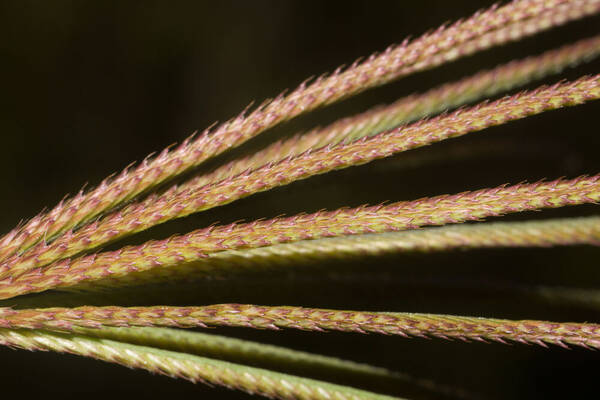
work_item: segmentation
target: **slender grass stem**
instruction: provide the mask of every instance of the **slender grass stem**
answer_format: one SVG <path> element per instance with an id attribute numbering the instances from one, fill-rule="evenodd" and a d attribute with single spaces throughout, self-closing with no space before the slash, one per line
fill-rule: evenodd
<path id="1" fill-rule="evenodd" d="M 131 368 L 143 369 L 151 372 L 176 378 L 181 378 L 196 382 L 203 382 L 279 399 L 304 399 L 308 400 L 333 399 L 341 400 L 360 399 L 390 399 L 394 398 L 347 387 L 241 365 L 188 354 L 158 349 L 110 340 L 74 334 L 69 335 L 38 330 L 12 330 L 0 328 L 0 344 L 28 350 L 61 352 L 84 356 L 122 365 Z"/>
<path id="2" fill-rule="evenodd" d="M 467 398 L 471 396 L 462 390 L 441 385 L 426 379 L 416 378 L 403 373 L 394 372 L 387 369 L 337 358 L 299 351 L 277 346 L 198 332 L 191 332 L 178 329 L 144 327 L 128 328 L 109 327 L 98 329 L 77 328 L 78 334 L 146 346 L 166 350 L 191 354 L 263 368 L 301 376 L 308 376 L 319 379 L 328 380 L 333 377 L 342 377 L 353 385 L 360 385 L 395 387 L 406 385 L 417 387 L 425 391 Z"/>
<path id="3" fill-rule="evenodd" d="M 393 372 L 387 369 L 336 358 L 286 348 L 272 345 L 227 337 L 219 335 L 186 331 L 178 329 L 145 327 L 127 328 L 109 327 L 100 329 L 79 328 L 76 333 L 140 345 L 175 351 L 235 362 L 241 362 L 248 364 L 276 370 L 284 369 L 294 371 L 301 374 L 311 372 L 315 374 L 324 373 L 330 375 L 343 375 L 366 381 L 370 379 L 386 381 L 405 382 L 411 379 L 406 375 Z"/>
<path id="4" fill-rule="evenodd" d="M 89 336 L 112 340 L 217 359 L 303 376 L 326 380 L 342 377 L 353 386 L 360 386 L 364 385 L 384 387 L 413 386 L 427 392 L 436 393 L 463 399 L 476 398 L 473 394 L 464 390 L 439 384 L 427 379 L 420 378 L 378 367 L 337 358 L 299 351 L 277 346 L 232 338 L 218 335 L 167 328 L 141 327 L 132 328 L 106 327 L 99 329 L 78 328 L 77 333 Z"/>

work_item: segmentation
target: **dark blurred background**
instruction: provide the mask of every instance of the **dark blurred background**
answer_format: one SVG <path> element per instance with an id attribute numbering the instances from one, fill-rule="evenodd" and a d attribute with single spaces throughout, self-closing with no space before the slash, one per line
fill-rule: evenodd
<path id="1" fill-rule="evenodd" d="M 253 100 L 260 102 L 300 83 L 305 78 L 323 73 L 452 20 L 469 15 L 492 2 L 468 1 L 353 1 L 337 2 L 307 1 L 2 1 L 0 5 L 0 79 L 2 91 L 0 113 L 2 190 L 0 228 L 4 232 L 85 185 L 93 186 L 106 176 L 215 122 L 233 117 Z M 246 302 L 397 311 L 432 312 L 511 318 L 598 321 L 598 309 L 592 302 L 580 304 L 543 299 L 533 289 L 538 285 L 596 290 L 600 283 L 597 267 L 599 249 L 582 247 L 551 249 L 488 250 L 427 255 L 401 255 L 356 261 L 350 265 L 331 264 L 317 271 L 275 273 L 241 279 L 199 282 L 176 295 L 158 290 L 151 296 L 82 301 L 103 304 L 205 304 L 219 302 Z M 597 120 L 598 102 L 552 112 L 358 167 L 303 181 L 169 224 L 129 239 L 130 244 L 185 232 L 219 221 L 224 222 L 408 199 L 512 183 L 599 173 Z M 219 328 L 216 332 L 377 364 L 480 394 L 480 398 L 557 398 L 584 393 L 596 387 L 599 353 L 580 349 L 543 348 L 535 346 L 465 343 L 353 334 L 251 331 Z M 235 399 L 250 398 L 246 394 L 197 385 L 73 356 L 15 351 L 0 350 L 2 392 L 25 396 L 108 396 L 122 399 L 134 395 L 157 398 L 167 395 Z M 596 34 L 600 18 L 589 18 L 525 40 L 479 54 L 431 71 L 423 72 L 281 126 L 239 150 L 247 153 L 274 139 L 438 85 L 515 58 L 521 58 Z M 596 205 L 511 216 L 507 219 L 597 214 Z M 597 72 L 600 63 L 596 61 L 547 79 L 547 83 Z M 440 398 L 409 386 L 379 388 L 387 393 L 415 398 Z"/>

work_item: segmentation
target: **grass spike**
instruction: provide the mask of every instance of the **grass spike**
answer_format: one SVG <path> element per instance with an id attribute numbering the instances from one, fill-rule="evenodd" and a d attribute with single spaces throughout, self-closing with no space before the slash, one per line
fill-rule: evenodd
<path id="1" fill-rule="evenodd" d="M 71 287 L 75 291 L 92 291 L 121 286 L 129 286 L 149 283 L 174 281 L 192 281 L 201 277 L 249 271 L 259 271 L 297 265 L 318 264 L 327 260 L 343 260 L 403 252 L 432 252 L 462 249 L 512 247 L 544 247 L 574 245 L 600 245 L 600 217 L 593 216 L 518 222 L 494 222 L 444 226 L 405 231 L 307 240 L 256 248 L 218 252 L 181 265 L 150 269 L 144 272 L 109 276 L 105 279 L 84 281 Z M 63 290 L 70 288 L 64 285 Z"/>
<path id="2" fill-rule="evenodd" d="M 38 269 L 0 281 L 0 299 L 7 299 L 22 294 L 40 292 L 48 289 L 71 286 L 88 280 L 122 276 L 132 273 L 190 262 L 220 251 L 253 248 L 304 240 L 341 236 L 398 231 L 428 226 L 480 220 L 487 217 L 511 213 L 581 204 L 600 202 L 600 175 L 590 177 L 508 186 L 504 185 L 494 188 L 389 204 L 306 214 L 249 223 L 215 226 L 160 241 L 151 241 L 139 246 L 129 246 L 116 251 L 95 254 L 74 259 L 66 259 L 44 269 Z"/>
<path id="3" fill-rule="evenodd" d="M 295 367 L 341 373 L 357 377 L 407 380 L 405 376 L 367 365 L 235 339 L 165 328 L 245 327 L 259 329 L 296 329 L 318 332 L 332 331 L 469 341 L 534 344 L 600 349 L 600 324 L 592 323 L 519 320 L 419 313 L 359 311 L 248 304 L 220 304 L 228 289 L 248 291 L 246 276 L 179 287 L 162 285 L 165 281 L 199 272 L 218 280 L 221 272 L 280 266 L 291 260 L 317 261 L 333 256 L 341 258 L 398 251 L 438 251 L 458 248 L 600 244 L 600 217 L 507 223 L 490 223 L 437 227 L 519 212 L 600 202 L 600 175 L 491 188 L 415 200 L 212 226 L 170 238 L 89 255 L 105 245 L 167 221 L 229 203 L 251 195 L 323 173 L 352 166 L 548 111 L 600 99 L 600 75 L 543 87 L 492 102 L 488 101 L 447 114 L 446 110 L 489 96 L 600 53 L 600 36 L 534 58 L 518 61 L 338 122 L 284 142 L 278 142 L 249 158 L 235 161 L 180 185 L 165 186 L 172 180 L 269 129 L 305 113 L 411 74 L 599 12 L 600 0 L 513 0 L 430 32 L 302 84 L 256 106 L 251 104 L 237 116 L 128 167 L 120 174 L 106 178 L 98 187 L 64 199 L 53 209 L 41 213 L 0 238 L 0 345 L 25 349 L 68 352 L 198 382 L 216 384 L 278 399 L 392 399 L 386 396 L 344 386 L 291 375 Z M 502 284 L 479 279 L 485 288 L 592 308 L 598 305 L 597 293 L 588 289 Z M 185 298 L 184 290 L 203 291 L 201 306 L 156 306 L 176 290 Z M 386 272 L 366 279 L 364 272 L 330 278 L 337 283 L 374 287 L 389 280 Z M 291 281 L 302 284 L 297 293 L 331 285 L 314 276 Z M 442 385 L 416 379 L 416 384 L 450 396 L 470 397 Z M 257 282 L 266 291 L 288 287 L 270 278 Z M 221 291 L 221 299 L 211 302 L 209 291 Z M 454 290 L 465 282 L 442 282 Z M 235 358 L 242 358 L 254 366 L 234 364 Z M 290 370 L 283 373 L 266 370 L 264 366 Z M 16 297 L 51 290 L 46 294 Z"/>
<path id="4" fill-rule="evenodd" d="M 0 327 L 14 329 L 27 328 L 32 329 L 71 330 L 76 327 L 99 328 L 106 326 L 164 326 L 187 327 L 228 326 L 268 329 L 288 328 L 314 331 L 331 330 L 347 332 L 386 334 L 421 337 L 436 337 L 444 339 L 487 340 L 503 343 L 507 340 L 544 345 L 551 344 L 562 346 L 566 344 L 600 349 L 600 325 L 587 323 L 568 323 L 527 320 L 512 320 L 433 314 L 349 311 L 283 306 L 263 306 L 236 304 L 220 304 L 211 306 L 185 307 L 156 306 L 152 307 L 92 307 L 33 309 L 22 310 L 0 309 Z"/>
<path id="5" fill-rule="evenodd" d="M 521 86 L 535 79 L 540 79 L 550 74 L 558 73 L 566 68 L 594 58 L 600 53 L 600 36 L 580 41 L 539 55 L 501 65 L 491 70 L 480 72 L 470 77 L 435 88 L 422 94 L 408 96 L 386 106 L 379 106 L 360 114 L 342 119 L 322 128 L 317 128 L 287 140 L 279 141 L 246 158 L 233 161 L 208 174 L 197 177 L 179 187 L 177 192 L 205 186 L 250 170 L 259 168 L 266 164 L 280 161 L 287 157 L 296 156 L 306 151 L 341 142 L 348 143 L 365 136 L 370 136 L 416 120 Z"/>
<path id="6" fill-rule="evenodd" d="M 280 123 L 300 115 L 408 74 L 427 69 L 469 54 L 527 36 L 598 12 L 600 8 L 600 0 L 516 0 L 500 7 L 494 6 L 467 19 L 443 26 L 414 40 L 388 49 L 348 68 L 318 79 L 309 84 L 305 82 L 286 96 L 281 95 L 249 112 L 244 112 L 237 117 L 188 139 L 171 151 L 167 148 L 154 158 L 145 160 L 138 165 L 127 168 L 114 178 L 109 177 L 94 189 L 62 202 L 49 212 L 40 214 L 0 239 L 0 261 L 30 248 L 43 239 L 52 240 L 64 233 L 88 222 L 119 205 L 144 193 L 176 176 Z"/>
<path id="7" fill-rule="evenodd" d="M 198 190 L 183 191 L 158 198 L 152 197 L 147 201 L 132 206 L 130 210 L 117 213 L 48 244 L 41 243 L 25 254 L 14 256 L 0 265 L 0 277 L 17 277 L 28 270 L 47 265 L 54 261 L 86 251 L 175 218 L 229 203 L 249 195 L 334 170 L 362 164 L 401 152 L 505 123 L 547 111 L 588 102 L 600 98 L 600 75 L 525 92 L 489 103 L 485 103 L 382 133 L 373 137 L 305 153 L 293 158 L 285 159 L 278 163 L 244 173 Z"/>

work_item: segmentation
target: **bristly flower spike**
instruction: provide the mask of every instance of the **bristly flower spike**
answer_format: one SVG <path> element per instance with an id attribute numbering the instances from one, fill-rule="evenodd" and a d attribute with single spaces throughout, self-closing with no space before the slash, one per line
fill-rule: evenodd
<path id="1" fill-rule="evenodd" d="M 580 79 L 573 82 L 544 87 L 490 103 L 484 103 L 473 107 L 394 129 L 369 138 L 365 138 L 348 144 L 341 144 L 302 154 L 225 180 L 196 190 L 178 192 L 174 189 L 159 197 L 151 197 L 147 200 L 81 229 L 68 236 L 61 238 L 47 245 L 43 242 L 21 256 L 14 256 L 0 265 L 0 278 L 10 275 L 14 278 L 30 269 L 41 267 L 50 263 L 97 247 L 151 227 L 160 223 L 231 202 L 249 195 L 330 171 L 358 165 L 450 138 L 459 136 L 547 111 L 583 103 L 600 98 L 600 75 Z"/>
<path id="2" fill-rule="evenodd" d="M 173 265 L 168 264 L 135 273 L 118 273 L 120 261 L 107 265 L 106 278 L 90 277 L 86 273 L 51 267 L 44 270 L 34 279 L 40 284 L 44 281 L 49 285 L 58 284 L 61 290 L 88 291 L 95 292 L 117 287 L 170 282 L 175 284 L 186 281 L 193 282 L 200 278 L 218 276 L 234 276 L 240 273 L 274 270 L 301 265 L 314 265 L 317 269 L 325 261 L 335 260 L 344 261 L 407 252 L 432 252 L 486 248 L 523 247 L 542 247 L 580 245 L 600 246 L 600 217 L 580 217 L 518 222 L 497 222 L 451 225 L 407 231 L 356 235 L 298 241 L 262 247 L 223 251 Z M 69 282 L 71 286 L 59 285 L 60 281 Z M 79 284 L 75 283 L 77 274 L 82 279 Z"/>
<path id="3" fill-rule="evenodd" d="M 126 247 L 116 251 L 86 256 L 72 260 L 66 259 L 44 269 L 36 269 L 18 276 L 7 278 L 0 281 L 0 300 L 27 293 L 38 292 L 53 288 L 68 287 L 89 280 L 121 277 L 133 273 L 192 262 L 209 254 L 230 250 L 246 249 L 304 240 L 362 234 L 398 231 L 428 226 L 479 220 L 487 217 L 525 211 L 593 203 L 600 201 L 600 175 L 569 180 L 558 180 L 551 182 L 505 186 L 482 190 L 382 205 L 296 215 L 291 217 L 211 227 L 161 241 L 151 241 L 139 246 Z"/>
<path id="4" fill-rule="evenodd" d="M 587 323 L 565 323 L 529 320 L 512 320 L 432 314 L 388 312 L 369 312 L 308 308 L 288 306 L 262 306 L 238 304 L 218 304 L 198 307 L 176 307 L 166 306 L 144 307 L 90 307 L 17 310 L 0 309 L 0 326 L 13 329 L 18 328 L 76 331 L 78 327 L 89 328 L 100 328 L 104 326 L 161 326 L 182 327 L 231 326 L 265 329 L 287 328 L 316 331 L 329 330 L 348 332 L 388 334 L 404 336 L 450 338 L 472 340 L 490 340 L 506 344 L 506 340 L 540 345 L 555 344 L 563 347 L 567 344 L 600 349 L 600 325 Z"/>
<path id="5" fill-rule="evenodd" d="M 186 141 L 172 151 L 164 151 L 154 158 L 141 163 L 137 167 L 125 170 L 114 179 L 108 179 L 95 189 L 66 201 L 49 212 L 35 217 L 19 229 L 13 231 L 0 240 L 0 261 L 13 254 L 23 252 L 45 237 L 51 240 L 66 231 L 81 225 L 176 176 L 280 123 L 302 114 L 414 72 L 426 69 L 484 49 L 539 32 L 600 11 L 600 0 L 523 0 L 512 2 L 501 7 L 493 7 L 470 18 L 441 28 L 409 43 L 405 43 L 347 69 L 318 80 L 309 85 L 303 85 L 286 96 L 280 96 L 264 104 L 242 118 L 234 118 L 212 130 L 207 129 L 192 141 Z"/>
<path id="6" fill-rule="evenodd" d="M 314 129 L 304 134 L 299 134 L 285 141 L 278 141 L 249 157 L 232 161 L 208 174 L 201 175 L 180 186 L 177 191 L 200 188 L 247 171 L 257 169 L 269 163 L 274 163 L 303 153 L 307 151 L 342 142 L 347 143 L 365 136 L 370 136 L 422 118 L 431 116 L 455 107 L 517 87 L 550 74 L 557 73 L 568 67 L 590 60 L 600 54 L 600 36 L 598 36 L 532 57 L 499 66 L 489 71 L 480 72 L 475 75 L 453 83 L 445 84 L 422 94 L 405 97 L 390 105 L 376 107 L 366 112 L 339 120 L 325 127 Z"/>
<path id="7" fill-rule="evenodd" d="M 40 303 L 75 302 L 81 300 L 72 292 L 87 291 L 92 303 L 107 294 L 112 305 L 123 295 L 141 301 L 137 294 L 151 295 L 147 286 L 102 292 L 88 293 L 119 286 L 163 282 L 198 271 L 212 278 L 222 278 L 222 272 L 284 266 L 287 261 L 300 258 L 309 262 L 401 251 L 432 251 L 505 246 L 600 245 L 599 217 L 574 218 L 544 221 L 487 223 L 437 227 L 519 212 L 600 202 L 600 175 L 492 188 L 415 200 L 219 225 L 162 240 L 86 255 L 102 246 L 170 220 L 229 203 L 248 196 L 320 174 L 360 164 L 548 111 L 600 99 L 600 75 L 561 83 L 448 113 L 449 109 L 486 98 L 600 53 L 600 36 L 534 58 L 515 62 L 341 121 L 288 141 L 275 143 L 249 159 L 238 160 L 176 186 L 163 185 L 208 160 L 285 121 L 417 71 L 421 71 L 600 11 L 600 0 L 516 0 L 503 6 L 496 5 L 465 20 L 443 25 L 419 37 L 303 83 L 294 90 L 243 110 L 239 115 L 125 169 L 121 174 L 107 178 L 96 188 L 67 199 L 0 238 L 0 299 L 9 299 L 0 310 L 0 345 L 26 349 L 68 352 L 197 382 L 221 385 L 273 398 L 315 400 L 383 400 L 391 397 L 338 385 L 210 358 L 243 357 L 246 362 L 265 361 L 284 366 L 316 365 L 325 369 L 386 378 L 393 374 L 379 368 L 260 344 L 160 327 L 197 328 L 223 326 L 278 330 L 288 328 L 318 332 L 333 331 L 489 342 L 573 346 L 600 350 L 600 325 L 592 323 L 516 320 L 418 313 L 360 311 L 243 304 L 184 306 L 39 308 Z M 569 288 L 520 287 L 521 292 L 595 308 L 597 293 Z M 53 289 L 59 291 L 42 296 L 13 297 Z"/>

